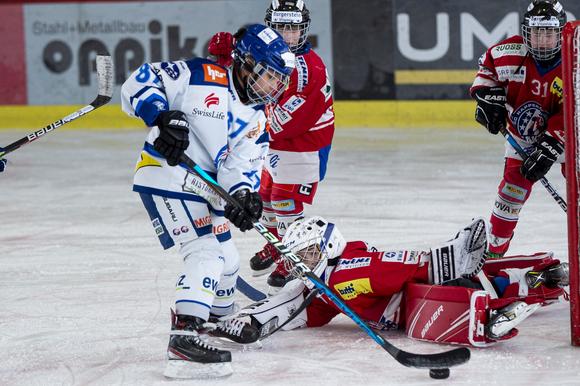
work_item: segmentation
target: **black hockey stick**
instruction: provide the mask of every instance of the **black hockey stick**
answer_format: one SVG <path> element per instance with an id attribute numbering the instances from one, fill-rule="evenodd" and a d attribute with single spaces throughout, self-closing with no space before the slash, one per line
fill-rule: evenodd
<path id="1" fill-rule="evenodd" d="M 98 95 L 90 104 L 26 136 L 17 141 L 10 144 L 3 148 L 0 146 L 0 158 L 7 154 L 12 152 L 22 146 L 32 142 L 55 129 L 75 120 L 108 103 L 111 99 L 113 91 L 113 67 L 111 57 L 108 54 L 104 55 L 98 55 L 96 58 L 96 66 L 98 82 Z"/>
<path id="2" fill-rule="evenodd" d="M 470 359 L 470 349 L 463 347 L 436 354 L 417 354 L 404 351 L 396 347 L 377 333 L 353 311 L 317 276 L 303 263 L 301 258 L 292 252 L 272 233 L 264 225 L 257 221 L 252 225 L 255 229 L 306 277 L 344 313 L 348 316 L 379 345 L 401 364 L 408 367 L 432 369 L 444 369 L 465 363 Z M 181 161 L 186 164 L 190 171 L 198 176 L 206 183 L 223 199 L 231 205 L 243 209 L 241 205 L 210 176 L 187 156 L 183 154 Z"/>
<path id="3" fill-rule="evenodd" d="M 540 181 L 555 201 L 557 202 L 564 212 L 567 212 L 567 204 L 565 200 L 559 194 L 553 186 L 549 182 L 546 177 L 541 177 Z M 528 158 L 528 154 L 526 152 L 519 144 L 511 134 L 504 128 L 499 130 L 508 142 L 509 142 L 512 147 L 524 161 Z"/>

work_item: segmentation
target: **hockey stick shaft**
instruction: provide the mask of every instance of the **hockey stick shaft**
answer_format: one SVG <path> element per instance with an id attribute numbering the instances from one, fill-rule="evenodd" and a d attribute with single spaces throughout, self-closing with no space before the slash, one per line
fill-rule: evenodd
<path id="1" fill-rule="evenodd" d="M 397 348 L 377 333 L 351 309 L 319 278 L 315 275 L 299 256 L 293 253 L 271 232 L 257 220 L 252 226 L 288 260 L 305 276 L 344 313 L 348 316 L 368 335 L 402 365 L 409 367 L 434 369 L 447 368 L 465 363 L 470 359 L 470 350 L 464 347 L 436 354 L 417 354 L 406 352 Z M 184 154 L 180 160 L 186 164 L 190 171 L 198 176 L 206 183 L 227 203 L 238 208 L 243 209 L 241 205 L 209 175 Z"/>
<path id="2" fill-rule="evenodd" d="M 555 201 L 557 202 L 564 212 L 567 212 L 567 203 L 563 198 L 557 191 L 549 182 L 546 177 L 541 177 L 540 181 L 545 188 Z M 505 138 L 510 144 L 512 147 L 524 161 L 528 158 L 528 154 L 526 152 L 519 144 L 511 134 L 503 127 L 500 131 Z"/>
<path id="3" fill-rule="evenodd" d="M 98 85 L 98 95 L 90 104 L 34 132 L 0 149 L 0 158 L 16 150 L 26 144 L 30 143 L 60 127 L 81 117 L 108 103 L 111 100 L 113 91 L 113 67 L 110 55 L 97 55 L 96 62 Z"/>

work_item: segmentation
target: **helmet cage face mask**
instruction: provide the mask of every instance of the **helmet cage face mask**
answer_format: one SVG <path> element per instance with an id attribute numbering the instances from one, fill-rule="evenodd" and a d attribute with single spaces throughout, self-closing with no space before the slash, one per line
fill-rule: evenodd
<path id="1" fill-rule="evenodd" d="M 522 24 L 522 35 L 527 49 L 534 58 L 539 61 L 548 61 L 557 56 L 561 49 L 563 27 L 559 26 L 558 20 L 556 26 L 533 26 Z M 532 23 L 529 24 L 547 24 L 545 23 Z"/>
<path id="2" fill-rule="evenodd" d="M 298 51 L 304 46 L 307 40 L 310 28 L 310 20 L 296 23 L 288 22 L 276 22 L 267 20 L 266 23 L 269 27 L 277 31 L 282 36 L 292 52 L 296 53 Z M 282 14 L 295 13 L 299 15 L 301 14 L 298 12 L 280 12 L 272 11 L 272 20 L 282 20 L 282 17 L 276 18 L 275 14 Z"/>
<path id="3" fill-rule="evenodd" d="M 278 71 L 268 65 L 262 63 L 258 63 L 251 67 L 250 62 L 254 61 L 246 59 L 244 62 L 247 69 L 252 68 L 251 73 L 248 77 L 246 87 L 247 93 L 250 103 L 261 104 L 272 103 L 276 103 L 289 84 L 289 76 Z"/>

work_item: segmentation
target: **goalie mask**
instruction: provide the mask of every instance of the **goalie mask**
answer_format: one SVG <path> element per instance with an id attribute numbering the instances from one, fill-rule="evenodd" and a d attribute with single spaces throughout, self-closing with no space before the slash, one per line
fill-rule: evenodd
<path id="1" fill-rule="evenodd" d="M 298 53 L 306 43 L 310 26 L 310 14 L 303 0 L 272 0 L 270 7 L 266 10 L 265 22 L 268 26 L 280 33 L 292 52 Z"/>
<path id="2" fill-rule="evenodd" d="M 341 255 L 346 246 L 346 241 L 336 226 L 318 215 L 307 219 L 300 219 L 291 224 L 286 233 L 282 241 L 291 251 L 302 259 L 304 264 L 308 266 L 317 276 L 324 280 L 323 276 L 328 265 L 328 260 L 337 258 Z M 285 268 L 290 272 L 293 277 L 302 278 L 302 272 L 294 267 L 292 263 L 284 260 Z M 304 278 L 305 283 L 308 288 L 312 289 L 312 284 L 309 280 Z"/>
<path id="3" fill-rule="evenodd" d="M 279 34 L 270 28 L 259 24 L 254 24 L 240 30 L 235 35 L 236 43 L 232 55 L 234 62 L 234 83 L 241 99 L 244 104 L 256 104 L 275 103 L 288 86 L 290 76 L 295 67 L 295 57 Z M 241 73 L 250 73 L 244 77 Z"/>
<path id="4" fill-rule="evenodd" d="M 562 31 L 567 19 L 566 13 L 558 0 L 534 0 L 529 6 L 524 16 L 522 23 L 522 35 L 528 52 L 538 61 L 543 62 L 552 60 L 560 53 L 562 41 Z"/>

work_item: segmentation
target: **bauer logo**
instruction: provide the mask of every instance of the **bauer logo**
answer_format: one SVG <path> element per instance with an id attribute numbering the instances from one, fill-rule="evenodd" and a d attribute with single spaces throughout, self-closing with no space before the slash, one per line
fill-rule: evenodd
<path id="1" fill-rule="evenodd" d="M 357 298 L 361 294 L 365 294 L 374 292 L 373 291 L 370 283 L 370 279 L 366 278 L 362 279 L 357 279 L 345 282 L 339 283 L 333 286 L 335 289 L 344 300 L 351 300 Z"/>

